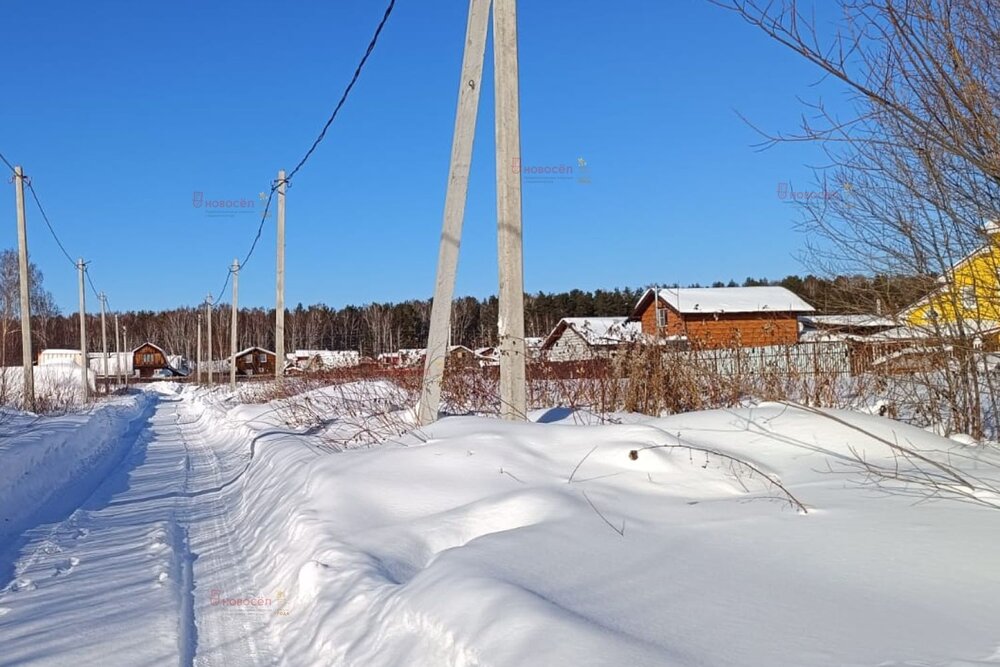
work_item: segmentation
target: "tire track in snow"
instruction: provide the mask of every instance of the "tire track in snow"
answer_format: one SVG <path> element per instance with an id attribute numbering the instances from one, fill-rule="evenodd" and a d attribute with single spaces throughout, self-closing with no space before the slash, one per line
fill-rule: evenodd
<path id="1" fill-rule="evenodd" d="M 257 594 L 253 573 L 248 570 L 242 547 L 234 537 L 236 533 L 232 513 L 242 507 L 235 487 L 227 494 L 218 451 L 225 453 L 227 441 L 216 442 L 217 435 L 199 419 L 183 419 L 183 398 L 174 416 L 179 439 L 184 443 L 189 459 L 185 489 L 184 513 L 191 580 L 185 590 L 190 612 L 187 621 L 187 636 L 196 638 L 190 664 L 203 667 L 274 664 L 275 660 L 271 647 L 257 640 L 268 637 L 268 611 L 254 612 L 217 605 L 217 599 L 229 596 L 240 597 Z M 232 452 L 244 452 L 245 446 L 229 447 Z M 205 489 L 212 489 L 214 493 L 201 493 Z"/>

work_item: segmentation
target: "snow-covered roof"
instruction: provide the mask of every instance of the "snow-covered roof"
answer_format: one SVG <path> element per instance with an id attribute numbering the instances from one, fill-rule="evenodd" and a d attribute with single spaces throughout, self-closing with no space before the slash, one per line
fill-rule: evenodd
<path id="1" fill-rule="evenodd" d="M 166 360 L 168 356 L 163 348 L 153 343 L 147 341 L 132 349 L 130 353 L 134 353 L 143 347 L 149 346 L 154 348 L 160 352 Z"/>
<path id="2" fill-rule="evenodd" d="M 710 313 L 747 313 L 751 312 L 800 313 L 813 313 L 814 308 L 786 288 L 777 286 L 757 286 L 753 287 L 685 288 L 663 288 L 657 292 L 661 300 L 682 314 Z M 637 307 L 642 307 L 652 296 L 655 290 L 649 289 L 641 298 Z"/>
<path id="3" fill-rule="evenodd" d="M 641 325 L 637 322 L 630 321 L 625 317 L 563 317 L 542 344 L 542 349 L 547 349 L 562 335 L 566 328 L 570 328 L 584 339 L 590 346 L 616 345 L 637 340 L 641 333 Z"/>
<path id="4" fill-rule="evenodd" d="M 293 353 L 285 356 L 298 361 L 308 361 L 314 359 L 318 359 L 320 364 L 324 367 L 330 368 L 352 366 L 360 364 L 360 353 L 355 350 L 297 350 Z"/>
<path id="5" fill-rule="evenodd" d="M 811 314 L 799 317 L 804 324 L 822 327 L 867 328 L 880 328 L 897 326 L 894 321 L 885 317 L 869 314 L 852 314 L 818 315 Z"/>
<path id="6" fill-rule="evenodd" d="M 264 352 L 273 356 L 275 356 L 275 352 L 266 349 L 258 346 L 251 346 L 236 353 L 235 357 L 240 357 L 251 352 L 256 351 Z M 233 355 L 232 355 L 227 357 L 227 361 L 233 359 Z"/>

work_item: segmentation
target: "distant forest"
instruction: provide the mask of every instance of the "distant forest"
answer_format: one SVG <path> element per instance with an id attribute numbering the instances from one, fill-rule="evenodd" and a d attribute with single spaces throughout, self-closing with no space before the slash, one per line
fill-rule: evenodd
<path id="1" fill-rule="evenodd" d="M 399 303 L 381 303 L 334 308 L 321 304 L 291 308 L 286 318 L 286 349 L 356 349 L 366 355 L 425 346 L 429 326 L 430 300 L 412 300 Z M 893 313 L 924 295 L 933 285 L 933 278 L 843 276 L 832 279 L 792 276 L 779 280 L 748 278 L 744 281 L 690 286 L 740 286 L 778 285 L 786 287 L 824 313 Z M 525 297 L 526 336 L 546 336 L 562 317 L 627 316 L 645 289 L 621 289 L 530 294 Z M 199 312 L 203 318 L 205 309 L 181 308 L 159 312 L 143 311 L 120 313 L 120 321 L 126 331 L 128 349 L 148 340 L 163 347 L 170 353 L 195 357 Z M 497 297 L 480 298 L 464 297 L 454 300 L 452 343 L 476 347 L 496 344 Z M 43 348 L 76 348 L 79 344 L 78 315 L 60 314 L 52 310 L 40 314 L 36 309 L 34 320 L 36 353 Z M 274 309 L 246 308 L 240 310 L 239 347 L 257 345 L 274 350 Z M 218 303 L 213 315 L 213 356 L 229 352 L 229 306 Z M 4 327 L 1 357 L 4 364 L 18 364 L 20 357 L 20 334 L 12 311 Z M 99 351 L 101 343 L 100 317 L 91 313 L 88 319 L 89 349 Z M 109 349 L 114 350 L 113 319 L 108 318 Z"/>

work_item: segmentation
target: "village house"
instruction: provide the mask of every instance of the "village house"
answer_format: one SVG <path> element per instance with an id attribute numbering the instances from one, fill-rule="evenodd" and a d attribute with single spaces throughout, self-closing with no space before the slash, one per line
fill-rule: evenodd
<path id="1" fill-rule="evenodd" d="M 426 348 L 412 348 L 410 349 L 402 349 L 394 353 L 384 353 L 377 356 L 378 363 L 389 366 L 405 368 L 422 366 L 425 362 Z M 471 349 L 463 345 L 449 345 L 447 353 L 446 364 L 450 366 L 463 367 L 477 364 L 477 354 Z"/>
<path id="2" fill-rule="evenodd" d="M 286 369 L 304 372 L 317 372 L 339 368 L 347 368 L 359 366 L 361 362 L 361 356 L 358 351 L 306 350 L 296 350 L 295 352 L 286 354 Z"/>
<path id="3" fill-rule="evenodd" d="M 542 355 L 549 361 L 578 361 L 602 358 L 609 358 L 623 346 L 638 340 L 640 333 L 638 323 L 631 322 L 625 317 L 569 317 L 561 319 L 551 333 L 545 338 L 540 347 Z"/>
<path id="4" fill-rule="evenodd" d="M 796 344 L 799 337 L 799 316 L 815 311 L 810 305 L 787 289 L 775 286 L 754 287 L 680 288 L 649 289 L 643 294 L 628 320 L 640 322 L 642 333 L 649 338 L 684 338 L 691 349 L 711 349 L 735 347 L 757 347 Z"/>
<path id="5" fill-rule="evenodd" d="M 164 376 L 185 375 L 187 371 L 185 362 L 182 357 L 169 355 L 160 347 L 148 341 L 131 351 L 131 364 L 130 375 L 137 375 L 142 378 L 148 378 L 158 376 Z M 103 362 L 100 369 L 94 366 L 93 358 L 88 363 L 96 370 L 103 372 Z M 112 372 L 109 363 L 109 374 Z M 114 358 L 113 353 L 110 358 Z"/>
<path id="6" fill-rule="evenodd" d="M 227 360 L 231 365 L 235 359 L 236 374 L 241 376 L 274 375 L 276 370 L 276 354 L 272 351 L 257 346 L 253 346 L 238 352 Z"/>
<path id="7" fill-rule="evenodd" d="M 947 337 L 963 334 L 976 339 L 976 344 L 991 349 L 1000 349 L 1000 248 L 1000 222 L 992 221 L 985 225 L 983 232 L 988 240 L 984 245 L 959 260 L 938 279 L 938 288 L 900 312 L 899 320 L 915 329 L 925 331 L 925 335 Z"/>

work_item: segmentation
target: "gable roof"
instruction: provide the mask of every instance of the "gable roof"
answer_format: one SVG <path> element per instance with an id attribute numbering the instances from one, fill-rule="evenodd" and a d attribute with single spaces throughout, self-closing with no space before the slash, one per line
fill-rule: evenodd
<path id="1" fill-rule="evenodd" d="M 157 345 L 148 341 L 147 341 L 137 346 L 131 350 L 131 354 L 133 354 L 142 348 L 148 346 L 153 348 L 159 352 L 163 355 L 165 361 L 167 360 L 168 356 L 164 349 Z"/>
<path id="2" fill-rule="evenodd" d="M 227 360 L 232 360 L 234 356 L 238 358 L 243 356 L 246 354 L 256 350 L 262 352 L 266 353 L 272 356 L 276 356 L 276 353 L 274 352 L 258 346 L 252 346 L 238 352 L 234 355 L 227 357 Z"/>
<path id="3" fill-rule="evenodd" d="M 567 327 L 582 337 L 589 346 L 616 345 L 636 340 L 641 334 L 640 328 L 625 317 L 563 317 L 544 341 L 540 348 L 544 350 L 548 349 L 562 336 Z"/>
<path id="4" fill-rule="evenodd" d="M 755 287 L 680 288 L 648 289 L 640 299 L 630 319 L 638 319 L 656 294 L 665 303 L 682 314 L 761 313 L 807 313 L 815 311 L 813 307 L 789 290 L 779 286 L 759 286 Z"/>

